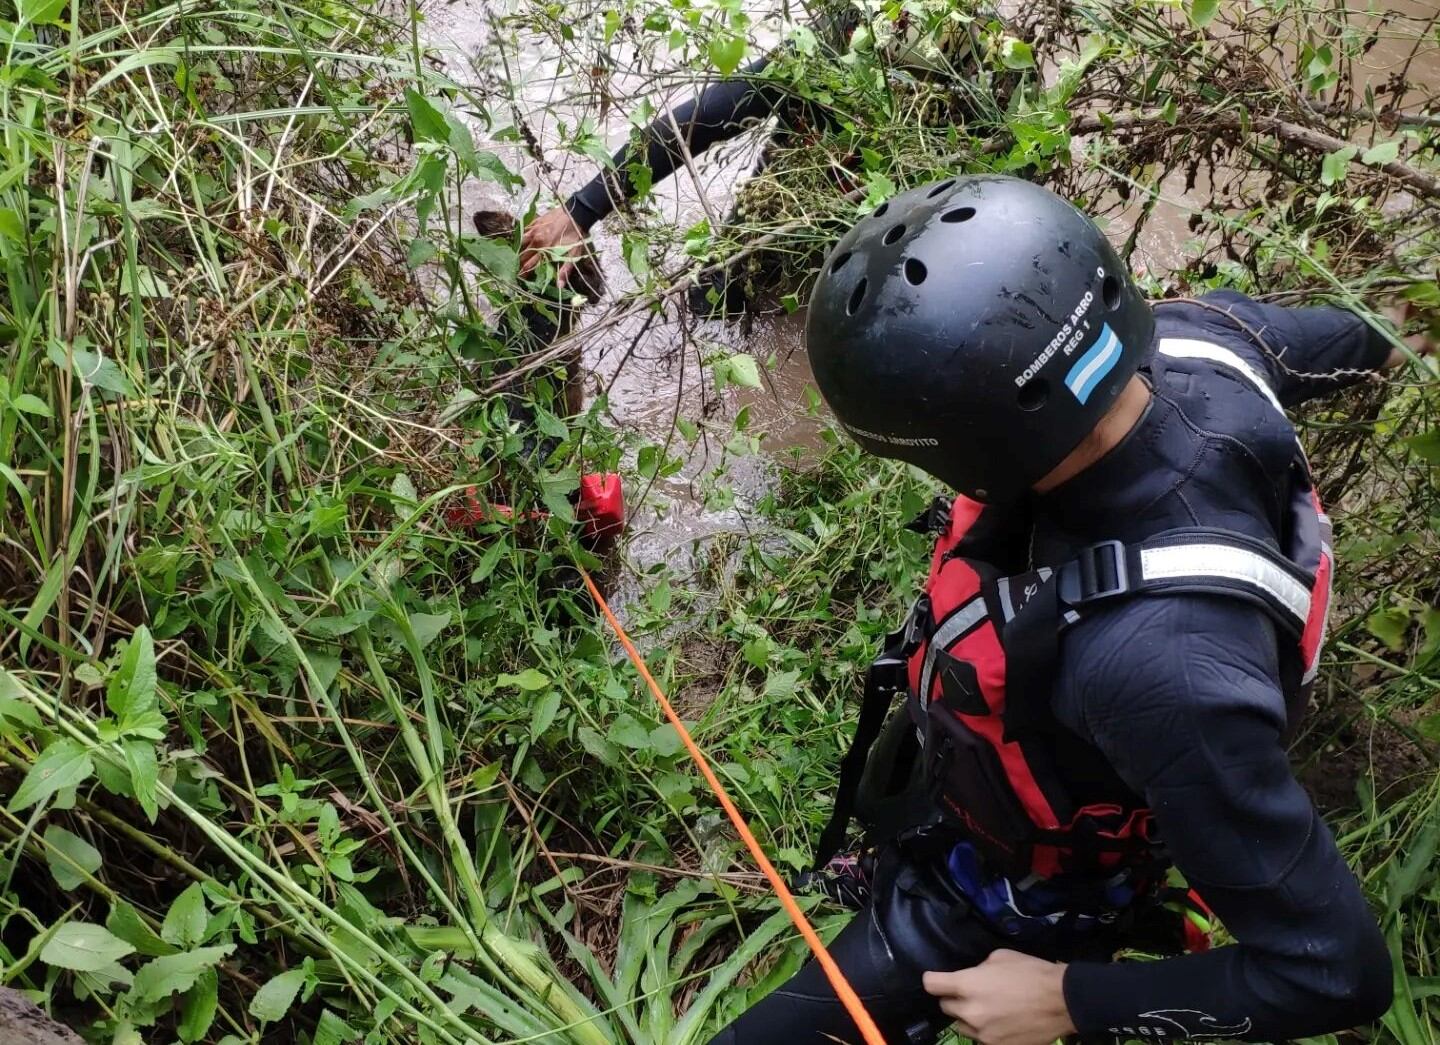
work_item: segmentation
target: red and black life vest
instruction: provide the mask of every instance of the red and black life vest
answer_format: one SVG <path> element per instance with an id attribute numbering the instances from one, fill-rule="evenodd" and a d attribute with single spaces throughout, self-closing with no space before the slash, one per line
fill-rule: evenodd
<path id="1" fill-rule="evenodd" d="M 841 846 L 871 746 L 885 722 L 894 698 L 903 694 L 916 731 L 928 799 L 980 849 L 991 869 L 1014 879 L 1119 870 L 1156 861 L 1151 811 L 1138 801 L 1078 801 L 1049 741 L 1059 728 L 1049 714 L 1052 681 L 1060 634 L 1095 607 L 1115 599 L 1174 593 L 1220 594 L 1255 602 L 1274 618 L 1282 634 L 1282 679 L 1292 729 L 1304 708 L 1323 642 L 1331 572 L 1330 530 L 1298 444 L 1289 515 L 1282 530 L 1284 547 L 1219 529 L 1172 529 L 1135 544 L 1101 541 L 1058 568 L 1008 576 L 973 555 L 997 527 L 996 509 L 957 497 L 943 514 L 926 584 L 906 623 L 871 669 L 854 742 L 843 763 L 835 813 L 816 850 L 820 866 Z M 870 825 L 872 837 L 882 837 L 887 825 Z"/>
<path id="2" fill-rule="evenodd" d="M 964 536 L 986 510 L 973 502 L 957 500 L 950 511 L 950 526 L 937 542 L 924 592 L 913 612 L 908 648 L 902 648 L 908 709 L 920 735 L 926 775 L 943 812 L 963 828 L 999 870 L 1023 876 L 1111 870 L 1152 857 L 1151 812 L 1142 805 L 1121 802 L 1079 803 L 1062 771 L 1050 761 L 1048 703 L 1059 634 L 1092 607 L 1109 600 L 1165 593 L 1221 594 L 1253 601 L 1271 614 L 1290 643 L 1286 658 L 1294 664 L 1287 704 L 1299 714 L 1314 675 L 1323 634 L 1330 570 L 1328 525 L 1311 491 L 1289 530 L 1302 540 L 1284 554 L 1267 543 L 1236 533 L 1210 529 L 1171 530 L 1136 544 L 1098 542 L 1061 568 L 1008 577 L 962 553 Z"/>

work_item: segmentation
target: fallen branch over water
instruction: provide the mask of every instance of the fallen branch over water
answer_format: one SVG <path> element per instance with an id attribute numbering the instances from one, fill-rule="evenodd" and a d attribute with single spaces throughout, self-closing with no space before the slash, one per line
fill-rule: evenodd
<path id="1" fill-rule="evenodd" d="M 1072 132 L 1080 135 L 1137 129 L 1160 130 L 1170 134 L 1189 134 L 1206 131 L 1241 133 L 1257 132 L 1328 155 L 1356 144 L 1321 130 L 1275 117 L 1227 112 L 1208 113 L 1173 122 L 1170 114 L 1157 110 L 1136 113 L 1124 113 L 1113 116 L 1094 114 L 1080 118 L 1072 126 Z M 1423 196 L 1440 199 L 1440 177 L 1423 171 L 1398 159 L 1372 168 L 1388 174 Z"/>

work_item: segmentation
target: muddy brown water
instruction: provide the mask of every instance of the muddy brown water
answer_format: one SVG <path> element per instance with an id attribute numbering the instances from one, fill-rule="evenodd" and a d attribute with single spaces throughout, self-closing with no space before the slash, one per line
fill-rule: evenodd
<path id="1" fill-rule="evenodd" d="M 612 423 L 685 459 L 679 473 L 649 483 L 639 480 L 627 484 L 628 557 L 637 571 L 661 562 L 682 568 L 690 562 L 696 542 L 721 532 L 748 532 L 751 508 L 773 480 L 772 458 L 786 449 L 815 447 L 821 423 L 804 411 L 805 389 L 811 380 L 802 345 L 803 315 L 762 317 L 747 329 L 714 321 L 683 329 L 673 315 L 650 320 L 635 314 L 586 338 L 582 347 L 592 395 L 604 391 Z M 626 96 L 601 114 L 591 93 L 562 71 L 557 46 L 538 35 L 515 38 L 500 28 L 516 109 L 538 140 L 545 163 L 513 143 L 490 139 L 483 125 L 473 125 L 478 145 L 498 153 L 527 183 L 513 198 L 495 185 L 469 183 L 460 202 L 467 213 L 476 209 L 523 210 L 537 190 L 541 210 L 591 179 L 596 166 L 556 148 L 567 130 L 587 118 L 595 120 L 594 133 L 613 150 L 630 132 L 626 116 L 644 97 L 659 113 L 693 95 L 695 83 L 681 76 L 654 83 L 635 75 L 611 74 L 611 92 Z M 762 139 L 759 130 L 712 149 L 696 162 L 694 174 L 683 169 L 654 189 L 653 204 L 659 220 L 676 229 L 685 229 L 708 215 L 725 216 L 737 184 L 754 165 Z M 491 9 L 473 0 L 426 5 L 423 37 L 445 60 L 447 73 L 460 83 L 483 85 L 500 61 Z M 730 389 L 716 396 L 705 374 L 708 358 L 747 351 L 764 363 L 764 389 Z M 591 234 L 613 297 L 637 285 L 625 264 L 613 221 L 604 221 Z M 759 437 L 761 454 L 737 457 L 725 450 L 733 421 L 748 407 L 748 432 Z M 677 415 L 701 427 L 701 438 L 688 448 L 673 426 Z M 717 485 L 733 493 L 733 504 L 707 508 L 707 492 Z"/>
<path id="2" fill-rule="evenodd" d="M 752 507 L 774 479 L 773 458 L 797 449 L 802 459 L 817 446 L 820 422 L 805 412 L 805 388 L 812 382 L 803 350 L 803 315 L 759 317 L 748 329 L 713 321 L 683 329 L 673 316 L 647 321 L 639 314 L 599 328 L 583 342 L 584 363 L 591 374 L 590 395 L 605 391 L 612 423 L 685 458 L 678 475 L 627 487 L 630 565 L 638 571 L 662 562 L 683 570 L 700 540 L 724 532 L 749 532 Z M 433 1 L 424 7 L 423 40 L 443 57 L 448 75 L 492 98 L 508 84 L 514 112 L 536 136 L 543 162 L 515 142 L 495 140 L 478 121 L 473 127 L 478 144 L 499 154 L 526 182 L 514 197 L 494 185 L 471 182 L 460 203 L 466 212 L 479 209 L 523 210 L 537 192 L 541 210 L 583 185 L 595 172 L 593 161 L 572 155 L 561 144 L 586 119 L 609 152 L 630 134 L 627 115 L 647 101 L 657 113 L 692 96 L 698 84 L 682 71 L 666 75 L 626 73 L 623 52 L 605 79 L 610 99 L 598 99 L 588 80 L 565 71 L 579 66 L 551 39 L 496 26 L 491 17 L 504 12 L 478 0 Z M 724 217 L 736 186 L 753 166 L 762 138 L 757 130 L 716 147 L 654 188 L 653 219 L 681 231 L 707 216 Z M 1178 268 L 1195 248 L 1187 222 L 1209 199 L 1210 185 L 1202 181 L 1186 191 L 1183 172 L 1174 172 L 1159 184 L 1161 201 L 1143 228 L 1132 260 L 1137 270 L 1161 276 Z M 1356 65 L 1356 101 L 1369 83 L 1378 86 L 1409 63 L 1413 37 L 1434 12 L 1430 0 L 1403 0 L 1380 9 L 1401 20 Z M 768 364 L 765 389 L 714 392 L 704 375 L 706 358 L 743 350 Z M 612 220 L 595 228 L 592 238 L 614 296 L 634 288 Z M 743 409 L 749 414 L 749 432 L 760 436 L 760 455 L 735 458 L 724 451 L 731 424 Z M 1440 48 L 1426 48 L 1407 70 L 1412 82 L 1440 83 Z M 1107 224 L 1115 239 L 1125 237 L 1140 210 L 1138 203 L 1114 215 Z M 702 426 L 703 437 L 688 450 L 673 429 L 677 415 Z M 748 4 L 758 22 L 760 40 L 777 38 L 778 25 L 763 21 L 775 3 Z M 733 502 L 724 507 L 707 506 L 706 491 L 717 484 L 733 491 Z M 1294 46 L 1282 41 L 1275 51 L 1276 69 L 1294 68 Z M 1382 13 L 1354 12 L 1356 27 L 1370 26 Z"/>

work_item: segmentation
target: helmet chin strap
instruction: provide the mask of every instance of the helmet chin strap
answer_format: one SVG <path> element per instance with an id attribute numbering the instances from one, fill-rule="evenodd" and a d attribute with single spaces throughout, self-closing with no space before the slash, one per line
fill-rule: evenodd
<path id="1" fill-rule="evenodd" d="M 1034 491 L 1042 494 L 1048 492 L 1078 475 L 1103 457 L 1130 433 L 1148 408 L 1152 393 L 1149 385 L 1140 374 L 1134 374 L 1110 409 L 1074 450 L 1069 453 L 1058 465 L 1034 485 Z"/>

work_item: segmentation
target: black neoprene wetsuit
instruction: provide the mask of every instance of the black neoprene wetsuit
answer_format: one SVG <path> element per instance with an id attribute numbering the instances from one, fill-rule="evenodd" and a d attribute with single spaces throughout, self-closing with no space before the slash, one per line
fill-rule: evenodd
<path id="1" fill-rule="evenodd" d="M 1097 937 L 1017 944 L 984 925 L 937 862 L 892 852 L 879 862 L 871 902 L 838 937 L 832 951 L 891 1042 L 932 1042 L 946 1022 L 919 984 L 922 972 L 970 967 L 1001 946 L 1070 961 L 1063 985 L 1070 1016 L 1082 1035 L 1277 1040 L 1330 1032 L 1378 1018 L 1392 999 L 1391 965 L 1383 938 L 1329 832 L 1289 769 L 1284 741 L 1293 729 L 1280 682 L 1280 642 L 1270 616 L 1238 598 L 1172 594 L 1122 599 L 1087 615 L 1062 635 L 1052 702 L 1053 720 L 1152 808 L 1169 857 L 1225 924 L 1236 944 L 1160 961 L 1111 962 L 1119 939 Z M 1142 372 L 1153 388 L 1152 403 L 1130 434 L 1098 463 L 1033 503 L 1033 563 L 1056 566 L 1100 539 L 1134 541 L 1176 527 L 1216 526 L 1276 542 L 1295 451 L 1295 429 L 1255 382 L 1262 382 L 1286 407 L 1342 386 L 1384 365 L 1388 342 L 1348 311 L 1265 306 L 1231 291 L 1156 307 L 1156 346 Z M 858 1034 L 813 962 L 717 1036 L 717 1044 L 856 1042 Z M 1245 326 L 1265 340 L 1268 352 L 1257 346 Z"/>
<path id="2" fill-rule="evenodd" d="M 722 79 L 707 86 L 694 98 L 653 120 L 640 134 L 645 144 L 642 161 L 650 170 L 654 183 L 670 176 L 684 161 L 685 150 L 696 156 L 720 141 L 728 140 L 784 107 L 787 95 L 779 85 L 761 78 L 771 59 L 767 56 L 744 68 L 739 76 Z M 628 142 L 613 155 L 613 169 L 600 172 L 567 200 L 563 206 L 582 230 L 588 233 L 593 225 L 611 213 L 621 201 L 632 199 L 637 191 L 628 171 L 637 158 Z"/>
<path id="3" fill-rule="evenodd" d="M 733 138 L 775 114 L 783 129 L 795 130 L 800 125 L 821 126 L 827 118 L 817 106 L 807 104 L 788 92 L 783 84 L 764 75 L 776 56 L 772 52 L 741 69 L 738 74 L 710 82 L 695 97 L 655 118 L 639 133 L 645 147 L 639 161 L 649 168 L 651 183 L 658 183 L 683 165 L 686 152 L 696 157 L 714 145 Z M 612 169 L 601 171 L 563 204 L 578 226 L 586 233 L 624 201 L 632 200 L 638 192 L 628 168 L 637 161 L 636 151 L 629 142 L 614 153 Z M 860 21 L 858 8 L 846 3 L 822 9 L 814 24 L 816 38 L 824 48 L 841 48 Z"/>

